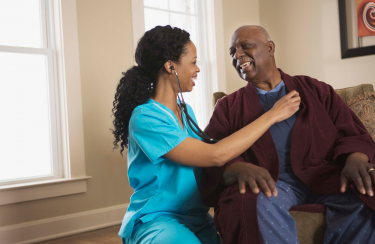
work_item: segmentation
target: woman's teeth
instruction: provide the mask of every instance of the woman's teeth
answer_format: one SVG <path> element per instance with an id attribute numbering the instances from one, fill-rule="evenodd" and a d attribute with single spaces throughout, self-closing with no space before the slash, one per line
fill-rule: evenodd
<path id="1" fill-rule="evenodd" d="M 194 87 L 197 80 L 197 77 L 194 77 L 191 79 L 191 82 L 192 80 Z"/>

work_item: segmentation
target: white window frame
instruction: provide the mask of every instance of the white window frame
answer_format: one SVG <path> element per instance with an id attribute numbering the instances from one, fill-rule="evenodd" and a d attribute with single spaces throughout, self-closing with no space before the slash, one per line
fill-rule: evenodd
<path id="1" fill-rule="evenodd" d="M 87 192 L 87 185 L 86 181 L 92 177 L 86 175 L 85 168 L 82 103 L 79 57 L 77 20 L 76 7 L 76 0 L 42 0 L 42 5 L 47 11 L 50 16 L 51 23 L 43 19 L 43 28 L 49 28 L 50 37 L 44 36 L 43 39 L 45 44 L 48 40 L 48 48 L 41 49 L 10 47 L 0 47 L 1 51 L 40 53 L 46 54 L 52 56 L 49 60 L 49 76 L 54 76 L 48 78 L 55 80 L 54 85 L 49 85 L 50 92 L 58 98 L 56 103 L 51 100 L 51 116 L 52 136 L 56 141 L 53 151 L 56 173 L 51 177 L 24 180 L 13 184 L 0 185 L 0 205 L 66 195 Z"/>
<path id="2" fill-rule="evenodd" d="M 50 21 L 47 21 L 48 17 L 47 17 L 49 5 L 48 1 L 44 0 L 40 0 L 41 23 L 42 35 L 42 47 L 40 48 L 19 47 L 11 46 L 6 46 L 0 45 L 0 51 L 5 52 L 27 54 L 37 54 L 46 56 L 47 58 L 48 87 L 49 115 L 50 132 L 51 136 L 50 140 L 51 144 L 51 156 L 52 172 L 50 175 L 42 176 L 27 177 L 22 179 L 13 179 L 4 181 L 0 181 L 0 186 L 37 181 L 47 180 L 61 178 L 62 176 L 61 152 L 59 149 L 58 140 L 61 136 L 58 124 L 58 116 L 59 118 L 57 99 L 58 98 L 57 81 L 55 74 L 55 59 L 54 46 L 53 28 Z"/>
<path id="3" fill-rule="evenodd" d="M 207 72 L 204 89 L 206 94 L 207 94 L 205 111 L 206 117 L 205 119 L 207 124 L 212 114 L 212 93 L 219 91 L 226 92 L 225 69 L 224 39 L 223 26 L 222 0 L 197 0 L 197 4 L 200 4 L 198 11 L 198 17 L 199 21 L 204 23 L 205 29 L 200 28 L 199 33 L 200 42 L 210 44 L 206 46 L 206 54 L 205 52 L 203 61 L 198 59 L 198 65 L 203 66 Z M 144 10 L 143 0 L 131 0 L 132 8 L 132 16 L 133 38 L 133 54 L 134 54 L 139 40 L 143 35 L 145 31 Z"/>

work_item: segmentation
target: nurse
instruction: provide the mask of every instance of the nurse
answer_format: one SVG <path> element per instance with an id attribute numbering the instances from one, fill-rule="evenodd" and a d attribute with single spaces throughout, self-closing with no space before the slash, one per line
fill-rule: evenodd
<path id="1" fill-rule="evenodd" d="M 158 26 L 144 34 L 138 44 L 135 55 L 135 59 L 138 66 L 134 66 L 125 73 L 118 86 L 113 105 L 115 149 L 120 142 L 121 152 L 128 148 L 128 177 L 131 186 L 134 190 L 119 233 L 123 243 L 130 244 L 136 243 L 177 244 L 185 243 L 194 244 L 202 243 L 207 244 L 220 243 L 212 218 L 208 212 L 209 208 L 202 204 L 197 182 L 200 182 L 200 167 L 220 166 L 243 153 L 265 132 L 275 123 L 285 120 L 299 110 L 300 98 L 297 92 L 293 91 L 279 100 L 274 107 L 252 123 L 215 144 L 209 144 L 202 141 L 187 124 L 187 116 L 181 112 L 181 107 L 177 99 L 179 88 L 174 70 L 178 73 L 181 92 L 191 92 L 200 70 L 196 63 L 197 59 L 196 47 L 189 37 L 189 33 L 178 28 Z M 187 105 L 188 114 L 196 122 L 193 110 Z M 245 68 L 256 69 L 256 64 L 247 64 L 240 64 Z"/>

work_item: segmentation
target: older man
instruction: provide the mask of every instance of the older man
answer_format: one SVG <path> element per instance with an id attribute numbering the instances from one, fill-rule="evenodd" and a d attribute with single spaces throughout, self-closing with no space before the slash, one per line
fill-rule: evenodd
<path id="1" fill-rule="evenodd" d="M 209 168 L 204 171 L 202 194 L 204 203 L 215 207 L 215 223 L 224 243 L 298 243 L 295 223 L 288 211 L 293 206 L 309 203 L 320 203 L 327 207 L 327 228 L 324 243 L 375 243 L 374 219 L 375 202 L 373 190 L 375 153 L 375 144 L 361 122 L 329 85 L 306 76 L 289 76 L 277 68 L 274 57 L 275 47 L 266 30 L 259 26 L 242 26 L 233 33 L 229 50 L 233 65 L 242 79 L 249 81 L 246 86 L 220 100 L 216 107 L 206 131 L 213 138 L 222 139 L 250 123 L 272 107 L 275 102 L 290 91 L 295 90 L 299 92 L 302 101 L 300 109 L 294 116 L 273 126 L 247 151 L 221 168 Z"/>

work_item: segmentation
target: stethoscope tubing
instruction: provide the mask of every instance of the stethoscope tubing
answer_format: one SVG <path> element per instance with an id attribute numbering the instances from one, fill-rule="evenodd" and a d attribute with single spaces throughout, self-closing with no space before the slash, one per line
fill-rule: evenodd
<path id="1" fill-rule="evenodd" d="M 178 75 L 175 69 L 172 69 L 174 72 L 175 73 L 179 89 L 179 94 L 177 96 L 180 103 L 181 108 L 183 113 L 184 113 L 188 123 L 188 125 L 192 131 L 206 142 L 212 144 L 213 144 L 219 141 L 213 138 L 212 138 L 203 132 L 199 127 L 189 115 L 187 111 L 186 104 L 183 97 L 180 86 Z M 181 99 L 180 97 L 181 95 Z"/>

